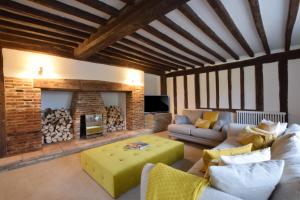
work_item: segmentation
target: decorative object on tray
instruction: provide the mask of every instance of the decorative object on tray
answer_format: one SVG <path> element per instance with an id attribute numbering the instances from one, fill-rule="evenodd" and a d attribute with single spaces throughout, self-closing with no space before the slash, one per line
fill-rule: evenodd
<path id="1" fill-rule="evenodd" d="M 62 109 L 53 110 L 49 108 L 45 110 L 42 116 L 42 127 L 41 131 L 43 136 L 43 141 L 48 144 L 50 143 L 54 143 L 69 140 L 73 138 L 72 122 L 72 118 L 68 110 Z"/>
<path id="2" fill-rule="evenodd" d="M 128 144 L 125 146 L 124 147 L 125 150 L 142 150 L 148 147 L 149 145 L 148 143 L 140 142 L 135 142 Z"/>

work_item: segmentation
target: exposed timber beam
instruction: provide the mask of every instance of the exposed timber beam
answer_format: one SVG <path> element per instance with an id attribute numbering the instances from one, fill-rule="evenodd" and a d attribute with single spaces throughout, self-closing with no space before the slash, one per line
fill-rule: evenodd
<path id="1" fill-rule="evenodd" d="M 182 28 L 166 16 L 164 16 L 160 18 L 159 21 L 160 22 L 175 32 L 180 35 L 194 44 L 207 52 L 217 58 L 223 62 L 226 62 L 226 59 L 216 52 L 207 46 L 199 40 L 196 38 L 190 33 Z"/>
<path id="2" fill-rule="evenodd" d="M 264 49 L 266 53 L 266 54 L 270 54 L 270 50 L 267 39 L 263 23 L 262 19 L 259 5 L 259 1 L 257 0 L 248 0 L 250 7 L 251 11 L 254 21 L 256 28 L 257 31 L 261 41 Z"/>
<path id="3" fill-rule="evenodd" d="M 77 47 L 79 45 L 75 43 L 59 39 L 51 38 L 52 37 L 43 36 L 35 34 L 29 33 L 23 31 L 15 30 L 9 28 L 3 27 L 2 28 L 0 24 L 0 33 L 6 33 L 6 34 L 19 36 L 30 39 L 38 40 L 44 42 L 52 43 L 62 45 L 73 47 Z"/>
<path id="4" fill-rule="evenodd" d="M 8 21 L 2 20 L 0 18 L 0 27 L 7 28 L 24 32 L 29 33 L 45 36 L 54 38 L 58 39 L 62 39 L 66 41 L 74 42 L 78 43 L 83 41 L 84 40 L 76 37 L 66 35 L 59 33 L 54 32 L 41 29 L 28 26 Z"/>
<path id="5" fill-rule="evenodd" d="M 119 16 L 105 26 L 99 28 L 97 32 L 91 35 L 85 42 L 75 49 L 74 53 L 76 57 L 81 58 L 86 58 L 104 49 L 119 40 L 125 36 L 133 33 L 144 26 L 148 24 L 152 21 L 162 16 L 186 2 L 189 0 L 163 0 L 165 1 L 157 0 L 152 0 L 150 1 L 143 1 L 135 5 L 126 7 Z"/>
<path id="6" fill-rule="evenodd" d="M 221 47 L 229 54 L 235 59 L 238 60 L 239 58 L 239 57 L 223 40 L 206 24 L 190 7 L 186 4 L 185 4 L 178 8 L 191 22 L 201 30 L 216 43 Z"/>
<path id="7" fill-rule="evenodd" d="M 186 75 L 198 73 L 214 72 L 215 71 L 226 70 L 244 67 L 251 66 L 255 65 L 259 63 L 266 63 L 277 62 L 281 60 L 285 60 L 296 59 L 300 58 L 300 49 L 296 49 L 298 50 L 293 50 L 265 55 L 245 60 L 235 62 L 220 64 L 208 67 L 202 68 L 189 69 L 184 71 L 180 71 L 172 72 L 165 75 L 169 77 Z"/>
<path id="8" fill-rule="evenodd" d="M 171 66 L 169 67 L 175 70 L 181 69 L 185 69 L 185 67 L 172 63 L 156 57 L 143 52 L 143 51 L 138 50 L 122 44 L 120 43 L 114 43 L 112 46 L 123 50 L 129 52 L 136 54 L 144 58 L 149 59 L 156 62 L 161 63 L 161 64 Z"/>
<path id="9" fill-rule="evenodd" d="M 123 2 L 129 5 L 131 5 L 135 4 L 135 0 L 120 0 Z"/>
<path id="10" fill-rule="evenodd" d="M 50 0 L 52 1 L 46 0 L 28 0 L 37 3 L 46 7 L 52 9 L 66 13 L 83 19 L 93 22 L 98 24 L 105 25 L 107 21 L 106 19 L 77 8 L 61 2 L 56 0 Z"/>
<path id="11" fill-rule="evenodd" d="M 299 5 L 300 1 L 298 0 L 290 0 L 289 5 L 289 11 L 287 21 L 285 33 L 285 49 L 286 51 L 290 50 L 291 40 L 293 30 L 296 20 L 299 8 Z"/>
<path id="12" fill-rule="evenodd" d="M 153 41 L 137 33 L 134 33 L 130 36 L 133 37 L 135 39 L 145 43 L 155 48 L 159 49 L 159 50 L 169 54 L 177 58 L 179 58 L 183 60 L 184 61 L 191 63 L 195 65 L 202 66 L 204 66 L 203 63 L 196 61 L 195 60 L 178 53 L 164 46 L 159 44 L 159 43 Z"/>
<path id="13" fill-rule="evenodd" d="M 231 17 L 224 6 L 220 0 L 208 0 L 209 5 L 210 5 L 223 23 L 231 33 L 236 40 L 238 41 L 241 46 L 246 52 L 249 56 L 253 57 L 254 55 L 254 53 L 249 45 L 241 33 Z"/>
<path id="14" fill-rule="evenodd" d="M 153 61 L 151 60 L 138 55 L 137 55 L 127 52 L 114 48 L 110 47 L 109 47 L 105 49 L 106 52 L 110 52 L 116 54 L 117 54 L 128 57 L 129 58 L 134 59 L 138 61 L 142 61 L 144 63 L 148 63 L 159 68 L 163 69 L 165 71 L 170 71 L 172 69 L 171 67 L 164 64 L 162 64 L 156 61 Z"/>
<path id="15" fill-rule="evenodd" d="M 101 11 L 106 13 L 112 16 L 117 16 L 119 14 L 119 10 L 109 5 L 98 0 L 75 0 L 77 1 L 88 6 Z"/>
<path id="16" fill-rule="evenodd" d="M 2 10 L 0 10 L 0 19 L 3 20 L 12 22 L 37 28 L 45 30 L 50 31 L 56 32 L 77 37 L 84 39 L 90 36 L 91 35 L 85 32 L 69 28 L 59 25 L 40 20 L 37 18 L 28 17 L 14 13 L 9 12 Z"/>
<path id="17" fill-rule="evenodd" d="M 194 51 L 189 49 L 183 45 L 179 43 L 173 39 L 149 25 L 148 25 L 142 28 L 151 34 L 167 43 L 168 43 L 173 46 L 180 50 L 189 54 L 210 64 L 214 64 L 214 61 Z"/>
<path id="18" fill-rule="evenodd" d="M 79 30 L 90 33 L 95 32 L 97 29 L 91 26 L 63 17 L 56 15 L 40 10 L 24 5 L 20 3 L 9 0 L 1 0 L 0 3 L 0 7 L 1 9 L 19 14 L 21 14 L 25 16 L 33 18 L 37 18 L 44 21 L 54 23 L 60 25 L 78 30 Z"/>
<path id="19" fill-rule="evenodd" d="M 100 55 L 121 60 L 123 60 L 138 64 L 142 66 L 144 66 L 145 69 L 154 70 L 161 73 L 165 73 L 165 70 L 164 70 L 158 66 L 156 65 L 151 64 L 153 63 L 148 63 L 148 62 L 127 56 L 114 51 L 112 49 L 108 48 L 106 49 L 108 50 L 104 50 L 96 54 Z"/>
<path id="20" fill-rule="evenodd" d="M 96 55 L 84 60 L 75 58 L 72 49 L 63 49 L 53 45 L 49 45 L 42 43 L 26 39 L 24 40 L 19 40 L 15 37 L 12 37 L 11 40 L 2 40 L 3 38 L 0 33 L 0 47 L 25 51 L 29 51 L 33 52 L 42 53 L 73 59 L 101 64 L 106 64 L 108 65 L 121 67 L 132 68 L 144 71 L 148 73 L 150 73 L 160 75 L 164 74 L 164 71 L 149 69 L 143 65 L 137 63 L 125 61 L 120 59 L 115 58 L 111 58 L 107 56 L 102 56 Z"/>
<path id="21" fill-rule="evenodd" d="M 162 53 L 156 51 L 131 40 L 124 38 L 119 41 L 128 45 L 142 50 L 152 55 L 155 55 L 168 61 L 177 64 L 181 65 L 185 67 L 193 67 L 192 65 L 181 61 L 174 58 L 166 55 Z"/>

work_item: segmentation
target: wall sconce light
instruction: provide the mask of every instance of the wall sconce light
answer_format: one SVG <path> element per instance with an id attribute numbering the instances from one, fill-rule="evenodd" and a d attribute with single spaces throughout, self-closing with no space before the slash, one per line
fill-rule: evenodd
<path id="1" fill-rule="evenodd" d="M 43 67 L 40 66 L 39 68 L 38 75 L 41 76 L 43 75 Z"/>

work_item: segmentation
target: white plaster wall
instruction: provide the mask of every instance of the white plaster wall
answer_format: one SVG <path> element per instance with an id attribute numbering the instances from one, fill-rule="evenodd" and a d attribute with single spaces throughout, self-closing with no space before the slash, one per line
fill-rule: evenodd
<path id="1" fill-rule="evenodd" d="M 87 62 L 70 59 L 54 56 L 49 55 L 30 52 L 9 49 L 3 48 L 4 66 L 4 76 L 11 77 L 27 78 L 68 79 L 96 80 L 98 80 L 114 82 L 131 84 L 135 84 L 144 85 L 144 72 L 139 70 L 132 69 L 101 64 Z M 43 75 L 39 77 L 38 72 L 40 67 L 44 68 L 43 69 Z"/>
<path id="2" fill-rule="evenodd" d="M 184 106 L 184 77 L 182 76 L 178 76 L 177 78 L 176 76 L 177 92 L 177 113 L 180 114 L 181 114 L 183 109 L 185 109 Z"/>
<path id="3" fill-rule="evenodd" d="M 288 102 L 289 118 L 289 122 L 292 123 L 296 123 L 300 124 L 300 95 L 299 91 L 300 83 L 300 59 L 297 59 L 293 60 L 289 60 L 288 65 L 288 77 L 289 81 L 288 86 Z"/>
<path id="4" fill-rule="evenodd" d="M 229 108 L 228 90 L 228 71 L 226 70 L 221 70 L 223 71 L 219 71 L 219 96 L 220 108 Z"/>
<path id="5" fill-rule="evenodd" d="M 42 100 L 41 101 L 41 109 L 44 110 L 48 108 L 55 109 L 65 108 L 66 109 L 70 109 L 73 92 L 55 91 L 42 91 L 41 96 Z"/>
<path id="6" fill-rule="evenodd" d="M 187 80 L 188 96 L 188 108 L 190 109 L 194 109 L 196 108 L 195 101 L 195 75 L 189 75 L 187 76 Z"/>
<path id="7" fill-rule="evenodd" d="M 174 89 L 173 84 L 173 79 L 174 78 L 170 77 L 168 78 L 167 79 L 167 95 L 169 96 L 170 106 L 170 111 L 172 114 L 174 118 L 174 96 L 173 87 Z"/>
<path id="8" fill-rule="evenodd" d="M 251 67 L 245 67 L 244 70 L 244 85 L 245 103 L 245 109 L 256 109 L 256 101 L 255 78 L 255 73 L 254 66 L 249 66 Z"/>
<path id="9" fill-rule="evenodd" d="M 232 69 L 231 71 L 232 95 L 232 108 L 235 109 L 239 109 L 241 108 L 241 104 L 240 93 L 241 93 L 240 88 L 240 69 L 238 68 L 236 69 Z"/>
<path id="10" fill-rule="evenodd" d="M 206 108 L 207 106 L 207 80 L 206 73 L 202 73 L 199 75 L 200 89 L 200 107 L 202 108 Z"/>
<path id="11" fill-rule="evenodd" d="M 279 88 L 279 81 L 278 66 L 278 62 L 275 62 L 271 63 L 263 64 L 263 75 L 264 95 L 264 110 L 267 111 L 280 111 L 280 107 Z"/>
<path id="12" fill-rule="evenodd" d="M 209 75 L 209 87 L 210 91 L 209 89 L 210 95 L 209 93 L 210 97 L 210 108 L 216 108 L 216 79 L 215 72 L 210 72 Z"/>
<path id="13" fill-rule="evenodd" d="M 161 93 L 160 80 L 160 76 L 156 75 L 150 74 L 145 73 L 144 76 L 144 91 L 145 95 L 160 95 Z"/>

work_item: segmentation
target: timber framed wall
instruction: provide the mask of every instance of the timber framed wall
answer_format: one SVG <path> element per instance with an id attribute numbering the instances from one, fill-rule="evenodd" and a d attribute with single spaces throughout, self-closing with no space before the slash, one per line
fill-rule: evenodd
<path id="1" fill-rule="evenodd" d="M 207 108 L 211 109 L 232 111 L 241 110 L 266 111 L 279 111 L 289 113 L 289 122 L 300 122 L 300 110 L 298 102 L 300 102 L 300 96 L 298 85 L 300 86 L 300 79 L 298 78 L 300 74 L 300 52 L 297 50 L 291 52 L 280 53 L 263 56 L 248 60 L 202 68 L 195 69 L 167 74 L 167 92 L 170 97 L 170 101 L 174 101 L 173 106 L 174 114 L 180 114 L 184 108 L 193 109 Z M 182 93 L 178 84 L 182 78 L 184 81 L 184 89 Z M 170 83 L 172 79 L 173 84 Z M 185 84 L 187 82 L 191 84 Z"/>

